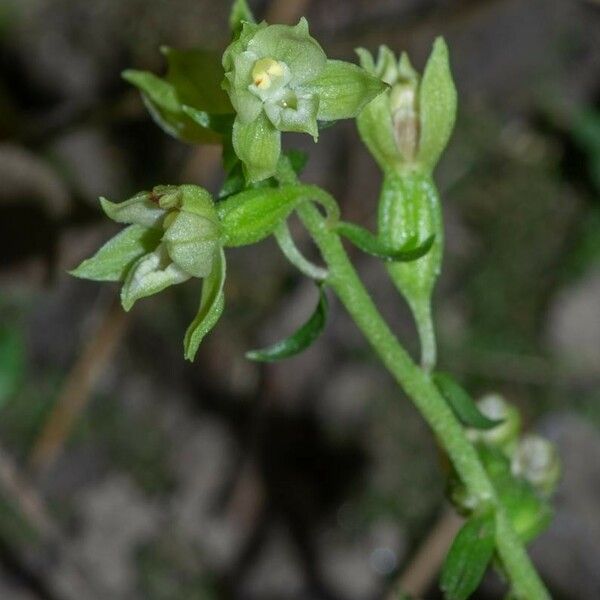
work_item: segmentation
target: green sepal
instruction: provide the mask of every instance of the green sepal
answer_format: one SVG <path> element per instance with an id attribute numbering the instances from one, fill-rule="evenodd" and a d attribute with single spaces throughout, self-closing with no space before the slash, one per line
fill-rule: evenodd
<path id="1" fill-rule="evenodd" d="M 250 351 L 245 354 L 247 359 L 259 362 L 273 362 L 285 359 L 291 357 L 300 353 L 311 345 L 317 339 L 324 329 L 326 323 L 328 311 L 328 304 L 326 295 L 323 286 L 319 286 L 319 300 L 315 310 L 307 322 L 303 325 L 293 334 L 289 337 L 283 340 L 263 349 Z"/>
<path id="2" fill-rule="evenodd" d="M 455 123 L 457 106 L 457 94 L 450 68 L 447 44 L 440 36 L 435 42 L 430 56 L 427 62 L 419 90 L 419 101 L 420 133 L 417 156 L 417 161 L 431 172 L 437 163 L 450 138 Z"/>
<path id="3" fill-rule="evenodd" d="M 131 267 L 128 272 L 121 290 L 121 303 L 125 311 L 129 311 L 137 300 L 157 293 L 171 286 L 184 282 L 190 278 L 190 274 L 171 261 L 165 246 L 161 244 L 153 251 L 139 258 Z"/>
<path id="4" fill-rule="evenodd" d="M 436 372 L 431 376 L 440 393 L 446 400 L 457 417 L 464 425 L 476 429 L 480 429 L 487 430 L 492 429 L 502 424 L 502 420 L 491 419 L 485 416 L 479 409 L 475 402 L 465 389 L 448 373 Z"/>
<path id="5" fill-rule="evenodd" d="M 234 38 L 237 38 L 241 32 L 244 22 L 255 23 L 255 20 L 251 10 L 246 0 L 234 0 L 229 15 L 229 26 Z"/>
<path id="6" fill-rule="evenodd" d="M 311 79 L 325 68 L 328 62 L 325 53 L 318 42 L 310 35 L 307 21 L 303 16 L 295 26 L 279 24 L 271 25 L 257 30 L 248 42 L 247 49 L 251 51 L 260 57 L 269 57 L 286 64 L 292 74 L 293 87 L 296 88 Z"/>
<path id="7" fill-rule="evenodd" d="M 400 248 L 392 248 L 382 242 L 380 238 L 376 236 L 361 226 L 352 223 L 344 222 L 340 222 L 335 227 L 335 231 L 340 235 L 346 238 L 357 247 L 364 252 L 391 262 L 408 262 L 416 260 L 428 253 L 433 245 L 435 238 L 434 234 L 424 241 L 420 243 L 416 237 L 411 238 Z"/>
<path id="8" fill-rule="evenodd" d="M 100 203 L 103 211 L 110 219 L 118 223 L 127 224 L 135 224 L 150 228 L 158 228 L 167 212 L 159 206 L 158 202 L 153 201 L 151 193 L 141 192 L 130 199 L 119 203 L 113 203 L 103 197 L 100 198 Z"/>
<path id="9" fill-rule="evenodd" d="M 258 242 L 273 234 L 277 228 L 301 202 L 313 200 L 321 203 L 328 212 L 330 220 L 337 219 L 337 206 L 325 202 L 325 198 L 318 193 L 318 189 L 313 186 L 289 185 L 283 185 L 279 187 L 264 187 L 249 189 L 228 198 L 217 204 L 216 208 L 222 228 L 224 245 L 232 247 L 247 245 Z"/>
<path id="10" fill-rule="evenodd" d="M 331 121 L 356 117 L 368 103 L 388 88 L 386 84 L 360 67 L 351 63 L 337 60 L 327 60 L 324 69 L 313 79 L 303 84 L 299 89 L 319 98 L 317 117 L 320 121 Z"/>
<path id="11" fill-rule="evenodd" d="M 479 585 L 486 571 L 494 552 L 495 546 L 495 515 L 493 509 L 489 509 L 473 514 L 462 527 L 456 536 L 445 560 L 441 575 L 440 586 L 446 600 L 467 600 Z"/>
<path id="12" fill-rule="evenodd" d="M 233 125 L 232 142 L 236 153 L 243 163 L 247 180 L 251 183 L 258 182 L 275 174 L 281 151 L 281 133 L 273 126 L 264 113 L 261 113 L 255 121 L 244 124 L 237 117 Z"/>
<path id="13" fill-rule="evenodd" d="M 133 264 L 140 258 L 155 249 L 159 243 L 162 234 L 160 230 L 146 228 L 139 225 L 131 225 L 123 230 L 103 245 L 94 256 L 85 260 L 77 267 L 69 272 L 73 276 L 84 279 L 99 281 L 123 281 Z"/>
<path id="14" fill-rule="evenodd" d="M 224 294 L 223 290 L 226 273 L 226 263 L 223 251 L 221 247 L 217 252 L 213 262 L 213 270 L 209 276 L 204 279 L 198 313 L 186 331 L 184 339 L 184 354 L 186 359 L 190 361 L 194 360 L 200 344 L 203 339 L 214 326 L 222 314 L 224 307 Z"/>
<path id="15" fill-rule="evenodd" d="M 213 259 L 220 240 L 220 228 L 217 222 L 205 217 L 186 211 L 181 211 L 175 217 L 167 229 L 162 239 L 173 262 L 186 272 L 195 277 L 202 278 L 207 276 L 213 270 Z"/>
<path id="16" fill-rule="evenodd" d="M 356 123 L 361 138 L 383 171 L 396 170 L 403 162 L 394 138 L 389 93 L 385 93 L 378 96 L 368 104 L 358 116 Z"/>

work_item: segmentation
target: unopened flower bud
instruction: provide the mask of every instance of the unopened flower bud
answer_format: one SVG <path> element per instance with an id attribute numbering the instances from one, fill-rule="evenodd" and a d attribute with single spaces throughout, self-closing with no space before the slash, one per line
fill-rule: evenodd
<path id="1" fill-rule="evenodd" d="M 519 412 L 516 407 L 510 404 L 500 394 L 488 394 L 482 398 L 477 404 L 480 412 L 490 419 L 502 421 L 503 422 L 489 430 L 469 430 L 468 434 L 472 440 L 500 448 L 507 456 L 511 456 L 514 452 L 518 442 L 518 438 L 521 427 L 521 418 Z"/>
<path id="2" fill-rule="evenodd" d="M 512 459 L 511 466 L 513 474 L 527 480 L 544 496 L 548 497 L 553 493 L 560 476 L 560 463 L 555 446 L 548 440 L 538 435 L 529 434 L 521 440 Z"/>

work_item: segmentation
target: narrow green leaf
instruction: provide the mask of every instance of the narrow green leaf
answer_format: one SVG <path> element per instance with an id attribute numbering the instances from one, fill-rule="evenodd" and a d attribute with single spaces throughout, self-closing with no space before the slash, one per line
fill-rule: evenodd
<path id="1" fill-rule="evenodd" d="M 231 127 L 233 109 L 228 96 L 221 86 L 224 75 L 220 57 L 217 53 L 201 49 L 195 49 L 180 51 L 163 46 L 161 50 L 167 59 L 168 69 L 164 79 L 148 72 L 131 70 L 123 71 L 123 78 L 138 88 L 142 93 L 143 100 L 155 122 L 169 134 L 184 141 L 192 143 L 210 143 L 220 141 L 222 134 L 228 134 Z"/>
<path id="2" fill-rule="evenodd" d="M 216 208 L 222 227 L 225 245 L 232 247 L 256 243 L 274 233 L 276 229 L 300 203 L 314 199 L 322 204 L 327 211 L 330 219 L 335 219 L 337 215 L 337 206 L 326 202 L 327 196 L 319 193 L 319 189 L 314 186 L 294 185 L 284 185 L 276 188 L 266 187 L 248 189 L 217 204 Z"/>
<path id="3" fill-rule="evenodd" d="M 239 33 L 240 33 L 244 22 L 256 23 L 254 17 L 248 5 L 247 0 L 234 0 L 230 11 L 229 22 L 230 29 L 234 38 L 238 37 Z"/>
<path id="4" fill-rule="evenodd" d="M 466 426 L 478 429 L 491 429 L 501 424 L 502 420 L 494 420 L 487 417 L 481 412 L 474 401 L 464 388 L 457 383 L 450 374 L 440 372 L 433 373 L 433 381 L 440 392 L 461 422 Z"/>
<path id="5" fill-rule="evenodd" d="M 450 69 L 448 49 L 442 37 L 436 39 L 432 52 L 426 65 L 419 91 L 419 110 L 421 131 L 417 159 L 431 170 L 435 167 L 450 138 L 455 122 L 457 106 L 457 94 Z"/>
<path id="6" fill-rule="evenodd" d="M 323 70 L 317 77 L 302 85 L 301 89 L 310 94 L 315 94 L 319 99 L 317 119 L 324 121 L 329 121 L 356 117 L 368 103 L 388 88 L 386 84 L 360 67 L 351 63 L 335 60 L 328 60 Z"/>
<path id="7" fill-rule="evenodd" d="M 213 115 L 221 115 L 234 113 L 228 96 L 221 86 L 224 76 L 221 53 L 200 48 L 181 50 L 163 46 L 160 51 L 166 58 L 168 65 L 165 80 L 172 85 L 181 104 L 200 111 L 204 111 Z"/>
<path id="8" fill-rule="evenodd" d="M 431 248 L 435 240 L 435 236 L 431 236 L 421 243 L 414 237 L 410 239 L 399 249 L 392 249 L 379 238 L 367 230 L 355 224 L 346 222 L 341 222 L 336 225 L 335 229 L 338 234 L 346 238 L 364 252 L 391 262 L 410 262 L 418 259 L 427 254 Z"/>
<path id="9" fill-rule="evenodd" d="M 149 72 L 126 70 L 122 75 L 124 79 L 139 89 L 142 93 L 142 98 L 147 109 L 155 123 L 171 136 L 183 141 L 194 143 L 206 143 L 217 142 L 221 138 L 218 134 L 198 125 L 182 111 L 182 105 L 173 86 L 166 81 Z"/>
<path id="10" fill-rule="evenodd" d="M 310 346 L 319 336 L 325 327 L 328 310 L 328 304 L 325 292 L 321 285 L 319 288 L 319 302 L 314 312 L 308 321 L 289 337 L 283 340 L 263 349 L 250 351 L 246 353 L 246 357 L 250 360 L 261 362 L 275 362 L 298 354 Z"/>
<path id="11" fill-rule="evenodd" d="M 265 115 L 261 114 L 256 120 L 246 124 L 241 123 L 240 118 L 236 119 L 233 126 L 232 139 L 234 149 L 239 158 L 243 162 L 247 178 L 252 183 L 268 178 L 275 174 L 277 165 L 281 151 L 281 133 L 275 129 Z"/>
<path id="12" fill-rule="evenodd" d="M 494 552 L 495 544 L 495 515 L 491 509 L 483 513 L 471 516 L 458 533 L 447 555 L 441 574 L 441 588 L 444 593 L 446 600 L 466 600 L 476 590 L 484 575 Z"/>
<path id="13" fill-rule="evenodd" d="M 161 230 L 150 229 L 137 225 L 131 225 L 112 238 L 101 247 L 93 257 L 85 260 L 76 268 L 69 272 L 72 276 L 86 279 L 100 281 L 123 281 L 132 265 L 140 258 L 155 249 L 159 242 L 162 234 Z"/>
<path id="14" fill-rule="evenodd" d="M 198 313 L 188 328 L 184 338 L 184 356 L 188 360 L 193 362 L 201 342 L 206 335 L 214 326 L 222 314 L 224 307 L 224 295 L 223 290 L 226 273 L 226 262 L 222 247 L 217 253 L 214 263 L 213 272 L 203 280 L 201 299 Z"/>

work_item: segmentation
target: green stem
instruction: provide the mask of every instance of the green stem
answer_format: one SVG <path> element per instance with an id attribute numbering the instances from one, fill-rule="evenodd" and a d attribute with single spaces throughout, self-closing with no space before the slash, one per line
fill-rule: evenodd
<path id="1" fill-rule="evenodd" d="M 329 269 L 328 284 L 332 287 L 363 334 L 400 386 L 413 401 L 435 433 L 440 443 L 448 454 L 458 474 L 471 493 L 482 501 L 488 501 L 495 505 L 497 517 L 497 546 L 515 594 L 525 600 L 544 600 L 550 598 L 515 532 L 488 476 L 484 469 L 474 448 L 466 436 L 463 428 L 439 393 L 427 373 L 416 365 L 399 343 L 378 311 L 349 260 L 337 234 L 330 229 L 314 205 L 305 204 L 298 209 L 300 217 L 318 246 Z"/>

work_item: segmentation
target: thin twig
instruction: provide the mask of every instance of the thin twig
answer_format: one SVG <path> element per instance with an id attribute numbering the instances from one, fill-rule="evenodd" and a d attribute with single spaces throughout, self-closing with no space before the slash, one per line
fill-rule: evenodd
<path id="1" fill-rule="evenodd" d="M 81 354 L 68 376 L 56 403 L 30 454 L 28 461 L 29 468 L 37 472 L 47 470 L 60 454 L 75 422 L 87 405 L 90 394 L 96 382 L 110 360 L 126 328 L 127 317 L 116 298 L 103 316 L 96 330 L 91 333 Z"/>
<path id="2" fill-rule="evenodd" d="M 431 586 L 441 567 L 450 545 L 461 525 L 462 520 L 454 511 L 446 511 L 436 523 L 420 546 L 388 596 L 386 600 L 397 600 L 401 592 L 416 598 L 421 598 Z"/>

